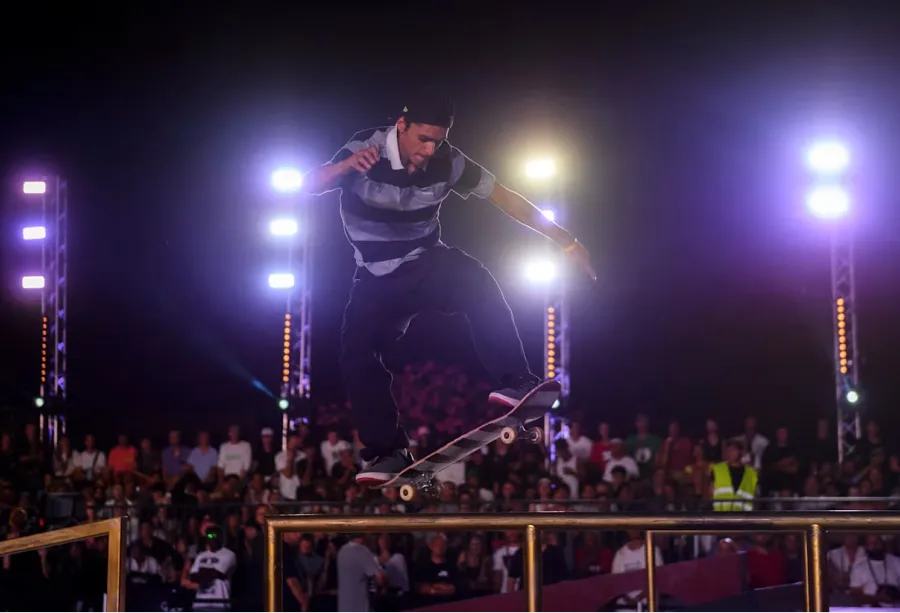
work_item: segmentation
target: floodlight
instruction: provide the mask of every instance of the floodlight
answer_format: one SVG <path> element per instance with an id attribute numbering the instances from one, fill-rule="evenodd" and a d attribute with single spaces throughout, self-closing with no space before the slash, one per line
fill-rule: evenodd
<path id="1" fill-rule="evenodd" d="M 552 222 L 555 222 L 556 220 L 554 211 L 550 209 L 543 209 L 542 212 L 543 216 Z"/>
<path id="2" fill-rule="evenodd" d="M 295 235 L 298 231 L 298 225 L 296 219 L 285 218 L 283 219 L 276 219 L 271 221 L 269 227 L 270 233 L 274 236 L 288 236 Z"/>
<path id="3" fill-rule="evenodd" d="M 555 279 L 557 275 L 556 265 L 551 260 L 534 260 L 525 265 L 525 276 L 530 282 L 538 284 L 547 283 Z"/>
<path id="4" fill-rule="evenodd" d="M 23 193 L 28 194 L 42 194 L 46 193 L 46 183 L 43 181 L 25 181 L 23 184 Z"/>
<path id="5" fill-rule="evenodd" d="M 43 276 L 39 275 L 33 276 L 22 276 L 22 287 L 25 289 L 43 289 L 45 285 L 45 280 Z"/>
<path id="6" fill-rule="evenodd" d="M 845 397 L 847 402 L 851 404 L 856 404 L 859 400 L 859 395 L 856 391 L 851 389 L 846 393 Z"/>
<path id="7" fill-rule="evenodd" d="M 810 148 L 807 154 L 807 162 L 809 166 L 814 172 L 826 174 L 839 173 L 846 169 L 849 163 L 849 154 L 846 148 L 841 144 L 837 142 L 822 142 L 814 145 Z"/>
<path id="8" fill-rule="evenodd" d="M 35 227 L 25 227 L 22 231 L 22 235 L 24 240 L 38 240 L 46 238 L 46 228 L 42 226 L 37 226 Z"/>
<path id="9" fill-rule="evenodd" d="M 525 170 L 527 177 L 535 179 L 544 179 L 549 178 L 555 175 L 556 171 L 555 163 L 552 159 L 544 158 L 530 161 L 526 163 Z"/>
<path id="10" fill-rule="evenodd" d="M 288 289 L 294 287 L 295 282 L 294 275 L 290 273 L 274 273 L 269 275 L 268 280 L 270 287 L 276 289 Z"/>
<path id="11" fill-rule="evenodd" d="M 836 219 L 845 216 L 849 211 L 849 196 L 843 188 L 839 186 L 820 186 L 813 189 L 809 194 L 807 200 L 807 205 L 810 211 L 814 216 L 825 219 Z"/>
<path id="12" fill-rule="evenodd" d="M 272 175 L 271 181 L 273 186 L 277 191 L 284 192 L 295 192 L 299 190 L 303 182 L 303 177 L 299 170 L 287 167 L 283 167 L 276 170 Z"/>

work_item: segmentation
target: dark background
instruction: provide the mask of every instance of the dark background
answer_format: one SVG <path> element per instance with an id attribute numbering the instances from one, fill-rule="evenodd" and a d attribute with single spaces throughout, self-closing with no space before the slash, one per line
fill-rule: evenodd
<path id="1" fill-rule="evenodd" d="M 267 218 L 284 205 L 268 188 L 269 172 L 282 163 L 308 169 L 328 159 L 356 130 L 386 123 L 403 104 L 403 92 L 425 83 L 445 86 L 458 103 L 451 142 L 538 203 L 550 201 L 521 177 L 526 157 L 549 149 L 560 165 L 568 210 L 558 218 L 590 248 L 601 279 L 593 286 L 577 275 L 573 293 L 572 406 L 625 427 L 641 409 L 659 420 L 675 415 L 695 428 L 711 414 L 733 429 L 747 412 L 759 414 L 766 429 L 781 421 L 800 426 L 834 414 L 828 225 L 807 217 L 803 196 L 811 181 L 803 162 L 804 148 L 822 134 L 843 137 L 852 151 L 851 191 L 855 216 L 859 335 L 866 411 L 890 422 L 900 395 L 896 354 L 900 302 L 897 180 L 900 39 L 890 3 L 860 2 L 484 3 L 398 3 L 369 5 L 147 2 L 77 10 L 47 3 L 6 9 L 0 27 L 0 167 L 3 171 L 0 318 L 0 391 L 4 404 L 27 406 L 39 386 L 39 304 L 16 286 L 38 254 L 16 240 L 30 205 L 17 193 L 22 178 L 32 172 L 60 172 L 70 181 L 70 423 L 75 430 L 162 434 L 170 425 L 211 427 L 220 434 L 231 419 L 253 428 L 278 420 L 274 400 L 251 384 L 256 379 L 277 391 L 283 296 L 266 288 L 266 276 L 280 254 L 262 231 Z M 521 280 L 520 260 L 543 241 L 483 201 L 450 197 L 443 208 L 444 239 L 483 260 L 494 272 L 514 309 L 534 369 L 541 369 L 541 298 Z M 296 203 L 314 209 L 313 393 L 320 400 L 343 395 L 337 372 L 339 323 L 354 266 L 332 195 Z M 398 350 L 397 360 L 475 361 L 463 319 L 419 318 Z"/>

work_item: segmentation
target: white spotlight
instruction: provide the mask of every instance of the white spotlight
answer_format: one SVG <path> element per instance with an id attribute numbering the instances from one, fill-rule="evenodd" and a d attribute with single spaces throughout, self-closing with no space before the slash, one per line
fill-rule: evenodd
<path id="1" fill-rule="evenodd" d="M 284 192 L 295 192 L 299 190 L 303 182 L 303 177 L 299 170 L 295 168 L 284 167 L 276 170 L 272 175 L 271 181 L 273 186 L 277 191 Z"/>
<path id="2" fill-rule="evenodd" d="M 295 282 L 294 275 L 290 273 L 274 273 L 269 275 L 268 280 L 270 287 L 276 289 L 288 289 L 294 287 Z"/>
<path id="3" fill-rule="evenodd" d="M 814 172 L 826 174 L 835 173 L 839 173 L 846 169 L 849 163 L 849 154 L 847 150 L 841 143 L 835 142 L 822 142 L 814 145 L 810 148 L 807 154 L 807 162 L 809 166 Z"/>
<path id="4" fill-rule="evenodd" d="M 46 238 L 46 228 L 42 226 L 38 226 L 36 227 L 27 227 L 23 228 L 22 233 L 24 240 L 38 240 Z"/>
<path id="5" fill-rule="evenodd" d="M 45 285 L 45 280 L 43 276 L 38 275 L 34 276 L 22 276 L 22 287 L 25 289 L 43 289 Z"/>
<path id="6" fill-rule="evenodd" d="M 526 264 L 524 272 L 527 280 L 533 283 L 538 284 L 548 283 L 556 278 L 557 274 L 557 269 L 555 264 L 549 260 L 535 260 Z"/>
<path id="7" fill-rule="evenodd" d="M 270 233 L 274 236 L 288 236 L 295 235 L 298 231 L 298 225 L 295 219 L 284 218 L 286 219 L 276 219 L 271 221 L 269 227 Z"/>
<path id="8" fill-rule="evenodd" d="M 807 204 L 810 211 L 814 216 L 825 219 L 835 219 L 840 218 L 848 214 L 850 205 L 849 196 L 845 190 L 838 186 L 821 186 L 816 188 L 808 195 Z"/>
<path id="9" fill-rule="evenodd" d="M 46 183 L 43 181 L 25 181 L 23 184 L 23 193 L 28 194 L 44 194 L 46 191 Z"/>

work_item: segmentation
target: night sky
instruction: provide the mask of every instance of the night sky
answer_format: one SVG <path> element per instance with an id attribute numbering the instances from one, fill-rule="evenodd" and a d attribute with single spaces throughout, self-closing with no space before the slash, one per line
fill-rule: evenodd
<path id="1" fill-rule="evenodd" d="M 601 277 L 595 285 L 573 275 L 572 406 L 625 427 L 641 409 L 660 421 L 675 415 L 694 428 L 709 414 L 734 428 L 748 411 L 759 415 L 766 430 L 783 421 L 798 427 L 834 414 L 828 225 L 808 218 L 803 195 L 812 182 L 803 162 L 804 148 L 821 135 L 843 137 L 851 149 L 861 371 L 866 410 L 890 422 L 900 399 L 897 350 L 900 345 L 900 256 L 897 159 L 900 130 L 900 44 L 887 2 L 612 2 L 595 4 L 437 2 L 287 7 L 272 3 L 215 2 L 114 4 L 89 11 L 7 8 L 0 24 L 0 168 L 3 176 L 0 317 L 0 404 L 26 406 L 38 388 L 40 304 L 17 288 L 22 271 L 39 260 L 17 240 L 29 207 L 16 190 L 29 172 L 59 172 L 70 183 L 69 411 L 73 430 L 162 434 L 171 425 L 209 427 L 221 435 L 229 419 L 254 429 L 278 419 L 275 401 L 252 385 L 254 378 L 278 393 L 282 297 L 265 286 L 279 253 L 262 229 L 279 204 L 268 185 L 269 172 L 283 163 L 307 169 L 325 161 L 358 130 L 387 123 L 402 108 L 404 93 L 422 84 L 441 85 L 457 101 L 452 143 L 539 204 L 561 208 L 522 177 L 525 158 L 548 150 L 559 162 L 565 211 L 558 219 L 590 249 Z M 521 258 L 543 241 L 485 202 L 451 196 L 443 206 L 444 240 L 480 258 L 495 274 L 513 308 L 534 370 L 541 370 L 541 299 L 521 280 Z M 336 369 L 340 319 L 355 264 L 340 227 L 336 193 L 317 199 L 298 199 L 297 206 L 314 207 L 313 394 L 317 400 L 343 395 Z M 427 358 L 475 363 L 462 318 L 419 317 L 393 357 L 396 363 Z"/>

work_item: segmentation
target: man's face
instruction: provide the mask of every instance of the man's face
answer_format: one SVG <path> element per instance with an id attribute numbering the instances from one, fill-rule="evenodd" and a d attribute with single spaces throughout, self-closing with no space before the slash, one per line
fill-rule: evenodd
<path id="1" fill-rule="evenodd" d="M 726 451 L 726 461 L 731 462 L 737 462 L 741 457 L 741 448 L 736 445 L 729 445 Z"/>
<path id="2" fill-rule="evenodd" d="M 878 560 L 884 559 L 884 542 L 879 535 L 867 535 L 865 545 L 866 551 L 870 558 Z"/>
<path id="3" fill-rule="evenodd" d="M 448 128 L 417 123 L 407 123 L 404 117 L 397 122 L 398 134 L 398 142 L 401 159 L 417 168 L 424 166 L 447 137 L 448 133 Z"/>

